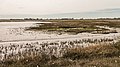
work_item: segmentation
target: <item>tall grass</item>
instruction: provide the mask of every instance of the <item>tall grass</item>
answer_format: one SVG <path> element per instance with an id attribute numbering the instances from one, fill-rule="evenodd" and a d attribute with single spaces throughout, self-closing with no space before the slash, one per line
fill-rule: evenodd
<path id="1" fill-rule="evenodd" d="M 112 66 L 119 67 L 120 63 L 120 42 L 118 42 L 114 44 L 105 45 L 107 44 L 94 46 L 85 47 L 81 48 L 82 47 L 76 48 L 73 49 L 73 48 L 67 50 L 67 52 L 61 57 L 56 58 L 55 56 L 51 56 L 50 58 L 50 56 L 43 53 L 44 54 L 40 54 L 35 56 L 29 57 L 31 56 L 27 56 L 23 58 L 18 60 L 12 59 L 13 60 L 8 60 L 0 62 L 0 67 L 89 67 L 93 66 L 100 67 L 110 67 Z"/>

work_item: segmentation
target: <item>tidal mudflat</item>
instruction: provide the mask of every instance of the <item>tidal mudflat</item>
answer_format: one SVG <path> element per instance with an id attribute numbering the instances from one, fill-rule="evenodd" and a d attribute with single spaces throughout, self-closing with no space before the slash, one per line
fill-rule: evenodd
<path id="1" fill-rule="evenodd" d="M 111 45 L 116 43 L 119 41 L 120 37 L 119 27 L 116 28 L 106 24 L 105 26 L 100 25 L 96 25 L 98 24 L 98 22 L 94 23 L 93 27 L 90 26 L 92 25 L 86 24 L 90 22 L 84 23 L 85 22 L 81 22 L 86 25 L 83 26 L 79 25 L 80 24 L 78 21 L 74 23 L 73 20 L 71 24 L 67 25 L 68 23 L 65 21 L 61 22 L 63 21 L 58 22 L 56 21 L 36 22 L 32 22 L 32 21 L 30 22 L 0 22 L 0 59 L 1 63 L 9 60 L 19 60 L 24 59 L 27 57 L 35 58 L 36 56 L 43 57 L 43 55 L 44 55 L 49 57 L 49 59 L 65 57 L 69 57 L 73 59 L 73 57 L 72 53 L 74 54 L 74 50 L 75 52 L 76 50 L 75 54 L 77 54 L 76 52 L 79 51 L 78 48 L 82 51 L 87 49 L 89 47 L 93 46 L 98 46 Z M 75 59 L 83 55 L 78 55 L 78 57 L 74 57 L 74 59 Z M 72 50 L 73 50 L 73 52 L 71 51 L 71 53 L 68 51 Z M 28 59 L 27 59 L 26 62 L 30 60 Z M 94 48 L 98 49 L 96 47 Z M 69 55 L 66 55 L 67 54 Z M 3 65 L 4 67 L 4 64 Z"/>

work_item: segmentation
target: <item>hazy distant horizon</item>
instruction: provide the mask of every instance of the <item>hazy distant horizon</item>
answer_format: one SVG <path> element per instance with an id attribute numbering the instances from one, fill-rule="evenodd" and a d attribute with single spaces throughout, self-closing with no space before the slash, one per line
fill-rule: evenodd
<path id="1" fill-rule="evenodd" d="M 118 8 L 120 7 L 120 0 L 0 0 L 0 15 L 3 14 L 1 15 L 6 15 L 21 14 L 26 14 L 41 15 L 53 14 L 64 13 L 68 13 L 83 12 L 89 12 L 99 10 L 105 9 Z"/>
<path id="2" fill-rule="evenodd" d="M 64 17 L 81 18 L 89 18 L 106 17 L 120 17 L 120 0 L 0 0 L 0 18 L 27 18 L 25 17 L 30 18 L 28 17 L 35 18 L 60 18 Z"/>
<path id="3" fill-rule="evenodd" d="M 68 13 L 64 13 L 52 14 L 38 15 L 40 14 L 35 15 L 37 14 L 18 14 L 4 15 L 0 15 L 0 19 L 9 19 L 14 18 L 12 19 L 17 19 L 22 18 L 20 19 L 27 18 L 54 18 L 52 19 L 59 18 L 90 18 L 88 19 L 93 18 L 120 18 L 120 8 L 113 8 L 111 9 L 106 9 L 94 11 L 88 12 L 80 12 Z"/>

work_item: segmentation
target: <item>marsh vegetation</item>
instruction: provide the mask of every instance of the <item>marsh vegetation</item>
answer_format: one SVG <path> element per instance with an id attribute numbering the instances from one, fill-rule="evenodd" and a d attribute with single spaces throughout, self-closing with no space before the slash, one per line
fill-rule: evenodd
<path id="1" fill-rule="evenodd" d="M 59 20 L 61 19 L 55 20 L 56 19 L 52 20 L 43 20 L 42 19 L 43 23 L 37 23 L 33 25 L 35 26 L 30 26 L 34 24 L 30 24 L 26 22 L 26 23 L 17 24 L 17 22 L 12 24 L 8 24 L 0 23 L 1 27 L 0 31 L 2 32 L 0 36 L 1 36 L 0 47 L 0 67 L 119 67 L 120 65 L 120 34 L 119 30 L 120 21 L 118 20 Z M 44 23 L 45 22 L 51 22 L 49 23 Z M 52 34 L 47 34 L 50 33 Z M 74 36 L 73 34 L 74 32 Z"/>
<path id="2" fill-rule="evenodd" d="M 14 58 L 15 59 L 12 59 L 1 61 L 1 65 L 0 66 L 3 67 L 17 67 L 15 66 L 20 67 L 38 67 L 36 66 L 41 67 L 62 67 L 60 66 L 65 67 L 89 67 L 93 66 L 100 67 L 110 67 L 112 66 L 119 67 L 120 63 L 120 42 L 116 42 L 118 43 L 110 44 L 104 44 L 85 47 L 83 47 L 69 48 L 65 51 L 67 52 L 63 54 L 64 55 L 60 57 L 56 57 L 53 55 L 51 56 L 44 53 L 41 53 L 35 54 L 31 56 L 32 55 L 26 55 L 30 52 L 21 55 L 25 56 L 23 57 L 25 58 L 20 58 L 19 60 Z"/>
<path id="3" fill-rule="evenodd" d="M 38 24 L 40 23 L 36 24 L 39 26 L 35 27 L 31 27 L 27 30 L 34 30 L 41 31 L 45 31 L 52 32 L 50 31 L 55 32 L 60 32 L 64 33 L 62 32 L 71 33 L 75 33 L 76 34 L 86 32 L 91 33 L 95 33 L 95 31 L 97 35 L 97 33 L 100 34 L 106 34 L 113 33 L 117 33 L 117 31 L 115 30 L 109 30 L 111 29 L 96 27 L 99 26 L 105 26 L 119 28 L 120 27 L 120 23 L 119 20 L 112 20 L 114 21 L 106 20 L 45 20 L 48 22 L 53 22 L 51 23 L 46 24 L 42 23 L 44 24 Z"/>

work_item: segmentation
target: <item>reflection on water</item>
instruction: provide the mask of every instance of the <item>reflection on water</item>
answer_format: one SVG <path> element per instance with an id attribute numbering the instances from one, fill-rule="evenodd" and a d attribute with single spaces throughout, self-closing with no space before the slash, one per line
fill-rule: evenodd
<path id="1" fill-rule="evenodd" d="M 36 23 L 51 23 L 49 22 L 0 22 L 0 28 L 23 28 L 28 27 L 35 26 Z"/>
<path id="2" fill-rule="evenodd" d="M 112 39 L 111 38 L 113 39 L 119 36 L 120 35 L 119 33 L 103 34 L 98 34 L 84 33 L 80 33 L 76 35 L 71 35 L 65 34 L 59 35 L 54 33 L 52 34 L 46 34 L 45 32 L 39 31 L 25 31 L 26 26 L 27 27 L 36 26 L 36 23 L 51 23 L 49 22 L 0 22 L 0 33 L 1 31 L 0 36 L 0 42 L 12 42 L 16 41 L 14 42 L 23 41 L 35 41 L 50 40 L 54 41 L 59 40 L 59 41 L 61 40 L 63 41 L 68 40 L 83 39 L 99 39 L 108 38 Z"/>

